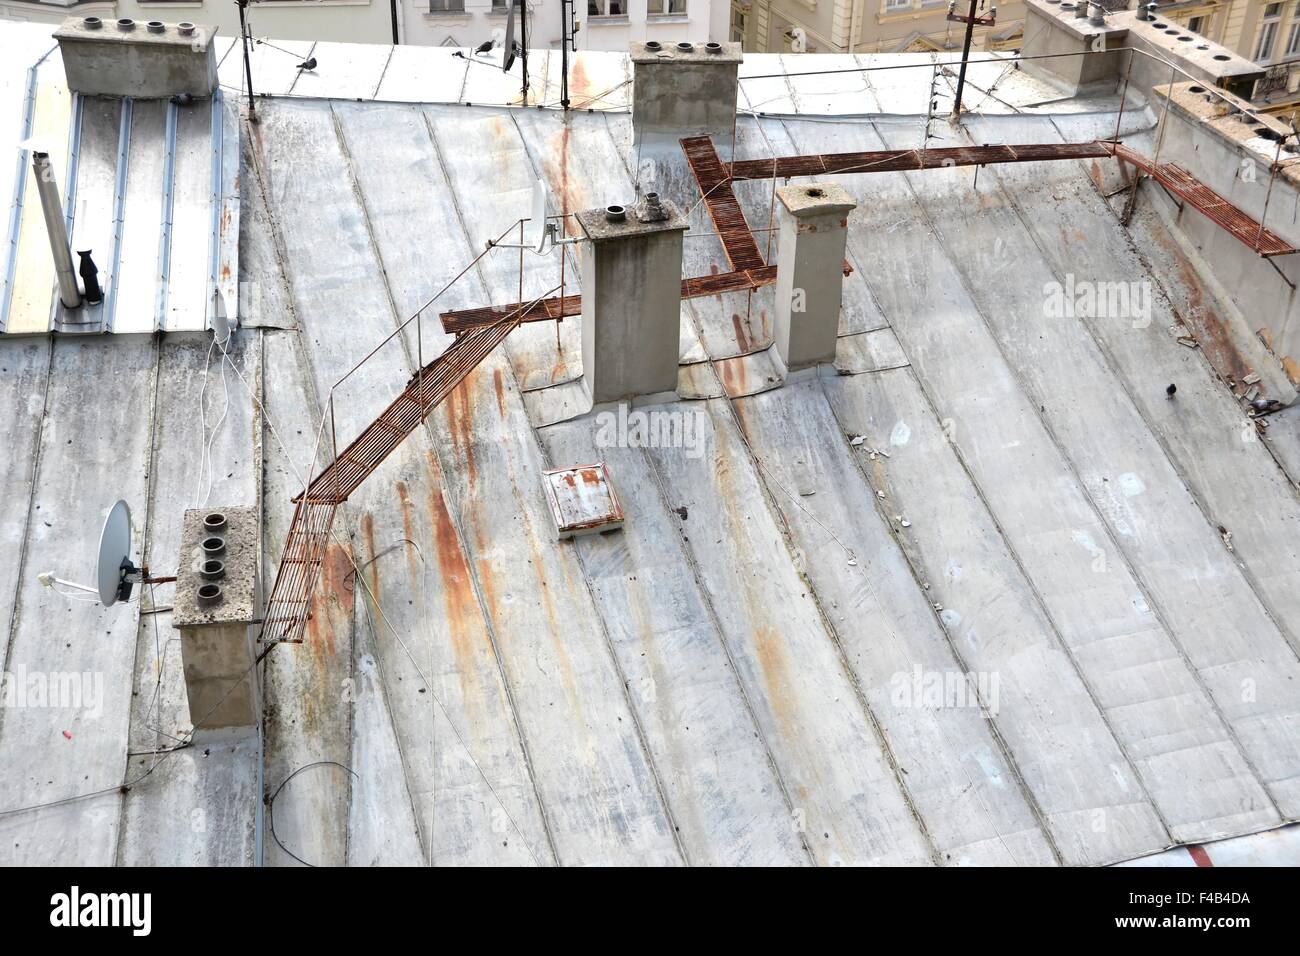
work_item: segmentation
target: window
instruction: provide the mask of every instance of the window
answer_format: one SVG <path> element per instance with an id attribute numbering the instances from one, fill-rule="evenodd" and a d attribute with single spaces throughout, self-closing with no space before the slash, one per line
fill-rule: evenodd
<path id="1" fill-rule="evenodd" d="M 430 0 L 430 13 L 435 14 L 460 13 L 464 13 L 464 0 Z"/>
<path id="2" fill-rule="evenodd" d="M 1292 23 L 1287 43 L 1286 52 L 1286 56 L 1290 57 L 1300 54 L 1300 19 Z"/>
<path id="3" fill-rule="evenodd" d="M 510 0 L 492 0 L 491 7 L 491 13 L 497 15 L 503 15 L 507 13 L 512 5 Z"/>
<path id="4" fill-rule="evenodd" d="M 684 16 L 686 12 L 686 0 L 647 0 L 647 16 Z"/>
<path id="5" fill-rule="evenodd" d="M 746 40 L 746 35 L 748 31 L 748 12 L 737 3 L 733 3 L 731 9 L 731 42 L 739 42 L 743 44 Z"/>
<path id="6" fill-rule="evenodd" d="M 587 8 L 589 17 L 593 18 L 610 17 L 623 17 L 627 16 L 626 0 L 588 0 Z"/>
<path id="7" fill-rule="evenodd" d="M 1282 3 L 1271 3 L 1266 6 L 1263 16 L 1266 20 L 1280 17 Z"/>
<path id="8" fill-rule="evenodd" d="M 1191 32 L 1200 35 L 1205 35 L 1206 16 L 1197 16 L 1189 19 L 1187 25 L 1187 29 Z"/>
<path id="9" fill-rule="evenodd" d="M 899 12 L 903 10 L 911 9 L 914 0 L 885 0 L 885 12 Z"/>
<path id="10" fill-rule="evenodd" d="M 1254 57 L 1255 62 L 1265 62 L 1272 59 L 1273 49 L 1276 39 L 1278 24 L 1277 19 L 1263 23 Z"/>

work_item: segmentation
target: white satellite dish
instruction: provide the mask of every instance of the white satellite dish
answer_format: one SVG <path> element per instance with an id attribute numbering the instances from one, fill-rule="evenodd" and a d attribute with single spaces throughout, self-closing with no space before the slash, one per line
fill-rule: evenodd
<path id="1" fill-rule="evenodd" d="M 109 511 L 104 523 L 99 544 L 96 572 L 97 592 L 104 606 L 111 606 L 119 600 L 129 599 L 133 581 L 127 579 L 128 574 L 134 574 L 136 569 L 130 559 L 131 533 L 131 521 L 129 507 L 125 501 L 119 499 Z"/>
<path id="2" fill-rule="evenodd" d="M 548 188 L 543 180 L 539 178 L 534 183 L 532 193 L 531 215 L 526 228 L 524 244 L 540 254 L 545 250 L 548 235 L 547 222 L 547 209 L 549 194 Z"/>
<path id="3" fill-rule="evenodd" d="M 147 568 L 138 568 L 130 559 L 131 537 L 131 520 L 129 508 L 125 501 L 119 500 L 109 510 L 101 532 L 96 563 L 96 586 L 89 586 L 57 577 L 53 571 L 40 572 L 36 577 L 43 586 L 53 588 L 57 585 L 97 595 L 105 607 L 129 600 L 135 584 L 157 584 L 175 581 L 176 577 L 151 577 Z"/>
<path id="4" fill-rule="evenodd" d="M 548 218 L 547 213 L 550 197 L 549 189 L 544 179 L 538 178 L 532 188 L 531 206 L 530 215 L 525 224 L 522 243 L 499 242 L 488 240 L 487 248 L 520 249 L 527 249 L 539 254 L 549 253 L 554 246 L 571 244 L 580 241 L 578 237 L 558 238 L 560 231 L 559 225 Z"/>

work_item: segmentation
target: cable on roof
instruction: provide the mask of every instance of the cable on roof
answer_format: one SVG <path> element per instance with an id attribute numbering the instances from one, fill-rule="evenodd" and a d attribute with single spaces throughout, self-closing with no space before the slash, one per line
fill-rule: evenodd
<path id="1" fill-rule="evenodd" d="M 316 865 L 308 862 L 295 854 L 286 847 L 276 833 L 274 825 L 274 802 L 289 782 L 297 776 L 307 770 L 322 766 L 336 766 L 346 771 L 356 778 L 360 779 L 358 774 L 349 767 L 336 761 L 330 760 L 321 760 L 301 766 L 286 777 L 269 800 L 267 806 L 268 823 L 271 835 L 281 850 L 293 859 L 305 866 L 315 868 Z"/>

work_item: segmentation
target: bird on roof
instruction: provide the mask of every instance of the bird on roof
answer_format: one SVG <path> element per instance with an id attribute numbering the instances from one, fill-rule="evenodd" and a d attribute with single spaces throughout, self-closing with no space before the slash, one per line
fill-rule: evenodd
<path id="1" fill-rule="evenodd" d="M 1177 389 L 1176 384 L 1170 383 L 1166 389 L 1166 393 L 1168 398 L 1173 399 L 1176 393 Z"/>
<path id="2" fill-rule="evenodd" d="M 303 62 L 299 64 L 297 68 L 300 70 L 312 71 L 316 69 L 317 65 L 317 61 L 315 57 L 310 57 Z"/>
<path id="3" fill-rule="evenodd" d="M 476 47 L 474 51 L 475 55 L 482 55 L 490 53 L 494 48 L 494 40 L 489 39 Z"/>

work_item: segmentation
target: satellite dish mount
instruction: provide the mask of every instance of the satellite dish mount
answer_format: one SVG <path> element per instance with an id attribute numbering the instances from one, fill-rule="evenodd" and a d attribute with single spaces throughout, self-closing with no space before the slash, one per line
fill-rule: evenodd
<path id="1" fill-rule="evenodd" d="M 559 224 L 549 219 L 546 212 L 549 200 L 549 191 L 545 182 L 539 178 L 533 185 L 530 217 L 525 222 L 523 243 L 507 243 L 488 241 L 487 249 L 498 248 L 528 249 L 540 255 L 548 254 L 554 246 L 579 242 L 579 237 L 559 238 Z"/>
<path id="2" fill-rule="evenodd" d="M 148 567 L 137 567 L 130 558 L 131 542 L 131 521 L 129 508 L 125 501 L 119 500 L 109 510 L 101 532 L 96 561 L 96 586 L 92 587 L 58 578 L 51 572 L 42 572 L 37 579 L 48 588 L 57 584 L 98 595 L 104 607 L 130 600 L 135 584 L 154 584 L 174 581 L 175 577 L 149 577 Z"/>

